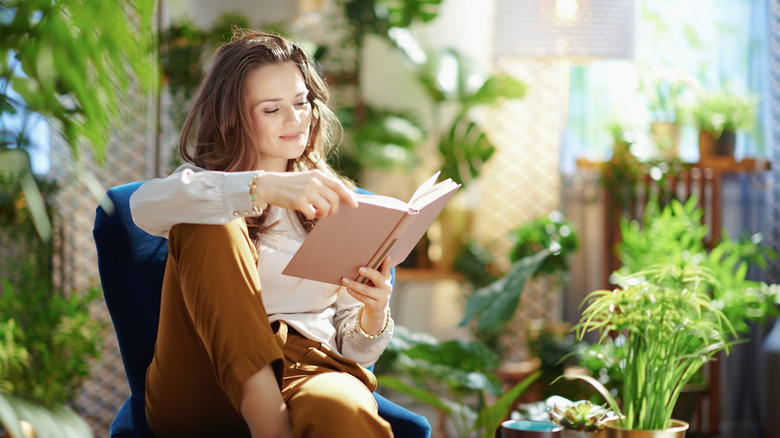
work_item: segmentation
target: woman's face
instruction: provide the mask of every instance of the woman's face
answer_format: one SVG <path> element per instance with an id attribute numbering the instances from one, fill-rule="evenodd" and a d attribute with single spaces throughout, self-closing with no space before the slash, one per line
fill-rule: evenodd
<path id="1" fill-rule="evenodd" d="M 255 126 L 259 151 L 259 164 L 261 169 L 269 171 L 286 171 L 288 160 L 299 158 L 307 145 L 312 112 L 311 105 L 307 99 L 308 91 L 302 75 L 295 63 L 290 61 L 279 64 L 266 65 L 255 70 L 249 75 L 246 87 L 251 116 Z"/>

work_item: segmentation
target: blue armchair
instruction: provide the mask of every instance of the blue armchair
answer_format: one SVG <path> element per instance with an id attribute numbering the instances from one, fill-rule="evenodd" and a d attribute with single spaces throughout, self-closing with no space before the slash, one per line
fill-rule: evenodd
<path id="1" fill-rule="evenodd" d="M 115 187 L 109 190 L 106 195 L 110 203 L 105 202 L 98 207 L 93 233 L 97 249 L 99 270 L 105 300 L 114 325 L 131 394 L 121 407 L 110 427 L 110 438 L 155 438 L 146 424 L 144 408 L 145 372 L 152 360 L 158 325 L 161 287 L 168 251 L 167 240 L 146 233 L 135 226 L 130 215 L 129 200 L 131 194 L 144 182 L 136 182 Z M 431 428 L 426 418 L 410 411 L 375 393 L 380 415 L 388 421 L 396 437 L 430 437 Z M 105 203 L 112 206 L 104 208 Z"/>

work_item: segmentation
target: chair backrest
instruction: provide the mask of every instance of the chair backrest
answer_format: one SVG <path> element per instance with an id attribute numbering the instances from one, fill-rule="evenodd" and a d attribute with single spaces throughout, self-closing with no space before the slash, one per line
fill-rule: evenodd
<path id="1" fill-rule="evenodd" d="M 167 239 L 150 235 L 137 227 L 131 217 L 129 205 L 130 196 L 144 182 L 136 182 L 111 188 L 97 210 L 93 233 L 98 255 L 98 264 L 104 297 L 116 332 L 124 366 L 130 388 L 133 394 L 144 394 L 145 372 L 153 357 L 158 325 L 162 283 L 168 252 Z"/>

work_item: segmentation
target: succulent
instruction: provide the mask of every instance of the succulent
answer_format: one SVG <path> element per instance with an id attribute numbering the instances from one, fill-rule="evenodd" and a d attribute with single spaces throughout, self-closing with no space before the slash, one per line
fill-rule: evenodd
<path id="1" fill-rule="evenodd" d="M 567 429 L 590 432 L 600 431 L 604 429 L 606 421 L 618 418 L 615 414 L 605 406 L 594 405 L 589 401 L 583 401 L 578 402 L 567 405 L 561 404 L 555 404 L 548 412 L 551 421 L 564 427 Z"/>

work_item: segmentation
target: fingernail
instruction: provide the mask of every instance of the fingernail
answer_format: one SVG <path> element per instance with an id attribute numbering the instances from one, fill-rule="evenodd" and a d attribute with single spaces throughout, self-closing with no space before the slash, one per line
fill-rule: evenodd
<path id="1" fill-rule="evenodd" d="M 368 272 L 368 269 L 364 267 L 360 267 L 359 269 L 359 273 L 364 274 Z"/>
<path id="2" fill-rule="evenodd" d="M 349 285 L 350 280 L 346 278 L 342 278 L 341 282 L 345 285 Z"/>

